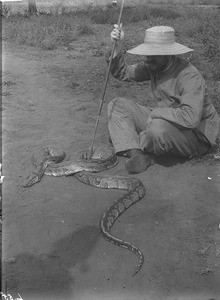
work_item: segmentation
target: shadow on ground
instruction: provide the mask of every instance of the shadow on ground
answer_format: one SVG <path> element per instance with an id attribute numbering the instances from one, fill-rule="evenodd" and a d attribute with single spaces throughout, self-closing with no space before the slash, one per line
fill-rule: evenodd
<path id="1" fill-rule="evenodd" d="M 84 272 L 88 272 L 89 267 L 85 268 L 85 262 L 92 252 L 96 244 L 100 237 L 99 231 L 97 227 L 90 226 L 86 226 L 55 242 L 49 254 L 42 254 L 38 257 L 28 253 L 23 253 L 15 257 L 14 262 L 7 262 L 3 265 L 5 277 L 3 285 L 4 287 L 7 280 L 8 293 L 13 294 L 13 291 L 18 291 L 24 298 L 33 295 L 44 297 L 41 299 L 48 299 L 48 297 L 62 297 L 62 299 L 69 297 L 74 289 L 74 280 L 69 271 L 78 264 L 84 266 L 82 270 Z M 8 274 L 13 274 L 9 278 Z"/>

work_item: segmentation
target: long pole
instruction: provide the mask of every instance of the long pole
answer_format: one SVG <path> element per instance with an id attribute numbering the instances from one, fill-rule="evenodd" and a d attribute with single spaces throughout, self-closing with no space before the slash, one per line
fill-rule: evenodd
<path id="1" fill-rule="evenodd" d="M 99 122 L 100 117 L 103 105 L 106 92 L 107 85 L 110 73 L 110 70 L 113 57 L 115 51 L 116 43 L 118 41 L 114 40 L 112 49 L 111 54 L 109 61 L 108 68 L 105 80 L 103 91 L 99 107 L 98 114 L 96 122 L 93 136 L 91 144 L 89 151 L 89 154 L 88 159 L 92 159 L 91 158 L 93 154 L 93 149 L 95 138 L 96 133 Z M 122 0 L 122 2 L 119 16 L 118 21 L 118 26 L 120 26 L 121 22 L 121 18 L 125 0 Z"/>

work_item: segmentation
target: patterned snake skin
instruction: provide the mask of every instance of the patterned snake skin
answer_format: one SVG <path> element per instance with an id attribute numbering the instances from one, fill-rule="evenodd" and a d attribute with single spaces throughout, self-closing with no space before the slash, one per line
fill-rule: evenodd
<path id="1" fill-rule="evenodd" d="M 133 275 L 134 276 L 139 272 L 144 262 L 144 256 L 140 249 L 130 243 L 113 236 L 110 232 L 113 225 L 120 215 L 126 211 L 131 206 L 142 199 L 146 192 L 145 188 L 140 180 L 130 177 L 103 175 L 93 174 L 96 172 L 107 170 L 115 166 L 118 162 L 117 156 L 113 153 L 106 159 L 98 159 L 82 160 L 74 162 L 70 162 L 66 161 L 64 164 L 56 164 L 64 160 L 65 154 L 62 150 L 50 146 L 43 149 L 42 153 L 38 157 L 34 156 L 32 161 L 36 168 L 36 171 L 29 177 L 27 182 L 23 187 L 29 187 L 42 179 L 43 174 L 54 176 L 66 176 L 74 174 L 78 180 L 86 184 L 100 188 L 111 189 L 118 189 L 127 190 L 129 193 L 118 199 L 106 209 L 100 219 L 100 229 L 103 236 L 106 240 L 114 244 L 128 249 L 139 256 L 139 263 Z"/>

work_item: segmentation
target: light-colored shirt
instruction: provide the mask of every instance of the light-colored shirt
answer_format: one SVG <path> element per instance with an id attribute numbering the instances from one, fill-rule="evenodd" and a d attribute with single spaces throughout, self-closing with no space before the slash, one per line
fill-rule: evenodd
<path id="1" fill-rule="evenodd" d="M 212 104 L 207 94 L 207 88 L 204 79 L 198 70 L 190 63 L 179 57 L 175 56 L 172 63 L 169 68 L 164 71 L 157 74 L 151 73 L 149 66 L 147 62 L 143 62 L 132 65 L 126 65 L 123 54 L 119 54 L 112 60 L 111 69 L 112 75 L 117 79 L 125 81 L 136 81 L 140 82 L 144 81 L 151 80 L 151 88 L 155 104 L 155 109 L 154 107 L 151 113 L 151 118 L 161 118 L 183 128 L 189 128 L 193 130 L 199 138 L 203 139 L 204 135 L 212 145 L 216 145 L 216 140 L 218 136 L 220 120 L 216 110 Z"/>

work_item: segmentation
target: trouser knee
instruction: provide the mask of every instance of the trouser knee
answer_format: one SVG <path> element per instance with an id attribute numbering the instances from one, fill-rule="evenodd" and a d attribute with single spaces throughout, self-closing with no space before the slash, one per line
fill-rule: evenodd
<path id="1" fill-rule="evenodd" d="M 168 122 L 162 119 L 153 119 L 146 131 L 145 131 L 141 134 L 140 139 L 141 148 L 149 152 L 153 152 L 154 154 L 158 155 L 169 152 L 171 150 L 172 146 L 171 138 L 169 130 L 169 126 Z"/>
<path id="2" fill-rule="evenodd" d="M 161 119 L 153 119 L 150 125 L 147 130 L 142 133 L 140 140 L 141 144 L 141 148 L 149 152 L 153 152 L 154 154 L 159 155 L 164 154 L 169 152 L 179 156 L 188 157 L 194 153 L 198 153 L 200 154 L 206 151 L 207 146 L 199 142 L 196 136 L 191 129 L 185 129 L 181 130 L 169 122 L 165 120 Z"/>
<path id="3" fill-rule="evenodd" d="M 113 112 L 116 108 L 116 110 L 120 108 L 126 108 L 126 103 L 128 103 L 128 100 L 125 98 L 121 97 L 117 97 L 113 99 L 112 99 L 108 105 L 107 110 L 108 117 L 111 118 Z"/>
<path id="4" fill-rule="evenodd" d="M 153 119 L 150 124 L 147 130 L 149 135 L 153 138 L 156 139 L 160 138 L 159 139 L 163 138 L 168 134 L 167 121 L 166 121 L 162 119 Z"/>

